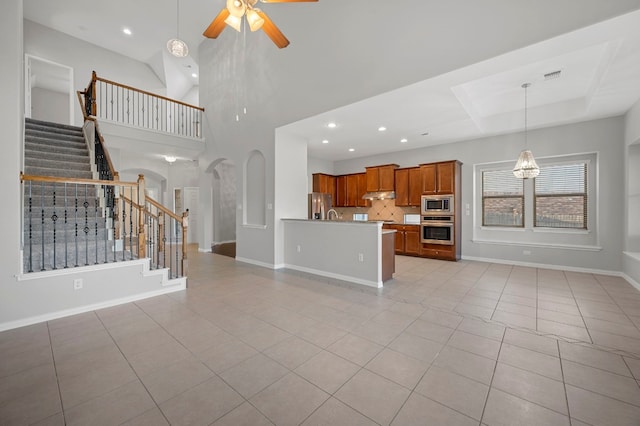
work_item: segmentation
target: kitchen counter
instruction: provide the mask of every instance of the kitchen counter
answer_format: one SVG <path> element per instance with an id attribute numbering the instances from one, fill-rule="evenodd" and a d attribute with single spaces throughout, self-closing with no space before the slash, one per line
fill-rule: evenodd
<path id="1" fill-rule="evenodd" d="M 383 221 L 322 220 L 300 219 L 282 219 L 284 226 L 284 263 L 287 268 L 379 288 L 383 286 L 384 281 L 391 279 L 395 270 L 395 230 L 382 228 Z"/>

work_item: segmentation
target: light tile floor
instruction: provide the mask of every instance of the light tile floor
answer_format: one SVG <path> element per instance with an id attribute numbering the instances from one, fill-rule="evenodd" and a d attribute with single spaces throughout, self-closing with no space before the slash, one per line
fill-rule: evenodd
<path id="1" fill-rule="evenodd" d="M 398 256 L 396 277 L 380 291 L 286 271 L 273 271 L 240 263 L 224 256 L 191 252 L 189 290 L 0 333 L 0 425 L 164 425 L 301 425 L 640 425 L 640 293 L 621 278 L 589 274 L 463 261 L 455 263 Z"/>

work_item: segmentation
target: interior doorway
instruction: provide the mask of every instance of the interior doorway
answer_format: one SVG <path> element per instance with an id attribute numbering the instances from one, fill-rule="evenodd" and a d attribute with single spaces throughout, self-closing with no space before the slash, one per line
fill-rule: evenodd
<path id="1" fill-rule="evenodd" d="M 74 113 L 73 68 L 30 55 L 25 55 L 25 117 L 62 124 L 74 125 Z"/>

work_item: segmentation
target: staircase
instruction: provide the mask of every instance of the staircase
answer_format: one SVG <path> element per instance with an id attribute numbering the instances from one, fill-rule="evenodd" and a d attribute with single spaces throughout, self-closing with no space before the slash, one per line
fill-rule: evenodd
<path id="1" fill-rule="evenodd" d="M 115 252 L 111 230 L 111 219 L 105 218 L 104 199 L 100 186 L 79 184 L 26 182 L 24 186 L 24 272 L 48 270 L 131 259 L 131 253 Z M 30 119 L 25 119 L 25 174 L 58 177 L 92 179 L 94 175 L 89 151 L 84 138 L 82 128 Z"/>

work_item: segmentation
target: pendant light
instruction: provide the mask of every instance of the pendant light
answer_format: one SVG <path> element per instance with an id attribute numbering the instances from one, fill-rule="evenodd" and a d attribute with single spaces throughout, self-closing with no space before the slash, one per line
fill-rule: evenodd
<path id="1" fill-rule="evenodd" d="M 513 170 L 513 175 L 517 178 L 523 179 L 534 178 L 539 175 L 540 171 L 539 167 L 536 162 L 531 151 L 527 148 L 527 90 L 531 83 L 524 83 L 521 87 L 525 89 L 525 105 L 524 109 L 525 115 L 525 149 L 520 154 L 516 164 Z"/>
<path id="2" fill-rule="evenodd" d="M 177 8 L 177 34 L 176 38 L 170 39 L 167 43 L 167 48 L 170 53 L 175 56 L 181 58 L 188 56 L 188 47 L 186 43 L 179 38 L 179 0 L 176 0 Z"/>

